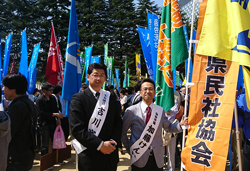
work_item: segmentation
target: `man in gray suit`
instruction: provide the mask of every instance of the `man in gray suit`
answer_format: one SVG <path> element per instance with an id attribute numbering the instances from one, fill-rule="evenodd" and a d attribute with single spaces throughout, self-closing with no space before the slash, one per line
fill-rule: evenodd
<path id="1" fill-rule="evenodd" d="M 131 158 L 132 171 L 162 171 L 164 164 L 163 154 L 162 133 L 162 128 L 166 129 L 170 132 L 181 132 L 182 130 L 181 126 L 186 126 L 188 122 L 188 119 L 183 117 L 180 123 L 176 124 L 171 124 L 168 120 L 162 107 L 159 106 L 153 103 L 153 101 L 155 94 L 155 84 L 153 80 L 149 79 L 145 79 L 141 82 L 140 89 L 140 94 L 142 97 L 142 101 L 139 103 L 128 108 L 127 109 L 123 118 L 122 141 L 128 153 L 130 154 Z M 127 132 L 130 127 L 131 131 L 131 136 L 128 140 Z"/>

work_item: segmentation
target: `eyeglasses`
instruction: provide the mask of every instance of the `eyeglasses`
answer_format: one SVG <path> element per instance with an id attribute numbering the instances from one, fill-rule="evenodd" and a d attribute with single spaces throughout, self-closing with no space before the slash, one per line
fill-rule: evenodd
<path id="1" fill-rule="evenodd" d="M 151 92 L 155 90 L 153 89 L 155 88 L 151 87 L 148 88 L 145 87 L 140 90 L 144 92 L 150 91 L 148 92 Z"/>
<path id="2" fill-rule="evenodd" d="M 99 78 L 102 79 L 106 76 L 102 75 L 98 75 L 94 74 L 92 75 L 95 79 Z"/>

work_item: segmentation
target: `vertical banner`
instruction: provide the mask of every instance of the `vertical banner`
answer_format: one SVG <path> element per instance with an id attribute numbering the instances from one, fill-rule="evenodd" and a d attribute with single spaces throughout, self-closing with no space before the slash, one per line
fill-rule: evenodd
<path id="1" fill-rule="evenodd" d="M 184 26 L 184 33 L 187 46 L 188 51 L 189 49 L 189 43 L 187 29 L 185 24 Z M 193 81 L 192 80 L 193 65 L 192 58 L 190 60 L 190 65 L 189 78 L 189 82 Z M 186 73 L 187 75 L 188 64 L 188 59 L 186 59 L 185 62 L 185 75 Z M 196 38 L 196 32 L 197 31 L 193 30 L 193 40 L 197 39 Z M 193 43 L 193 53 L 195 53 L 195 43 Z M 186 74 L 186 79 L 187 77 L 187 76 Z M 194 34 L 195 32 L 195 36 Z"/>
<path id="2" fill-rule="evenodd" d="M 141 59 L 139 54 L 136 54 L 136 70 L 137 82 L 141 81 Z"/>
<path id="3" fill-rule="evenodd" d="M 86 65 L 85 60 L 85 54 L 84 53 L 80 53 L 80 58 L 81 72 L 82 76 L 81 81 L 83 84 L 85 72 L 86 68 L 85 70 Z"/>
<path id="4" fill-rule="evenodd" d="M 91 59 L 91 64 L 94 63 L 100 63 L 101 61 L 101 57 L 99 56 L 92 56 Z"/>
<path id="5" fill-rule="evenodd" d="M 130 76 L 130 69 L 128 69 L 127 80 L 127 85 L 129 88 Z"/>
<path id="6" fill-rule="evenodd" d="M 64 67 L 62 58 L 58 42 L 54 28 L 53 23 L 51 23 L 52 27 L 51 32 L 51 37 L 49 51 L 48 55 L 46 68 L 45 77 L 48 78 L 48 82 L 52 84 L 53 85 L 58 85 L 62 86 L 63 82 L 64 71 Z"/>
<path id="7" fill-rule="evenodd" d="M 119 93 L 120 84 L 119 81 L 119 69 L 117 69 L 115 68 L 116 82 L 116 86 Z"/>
<path id="8" fill-rule="evenodd" d="M 182 161 L 187 171 L 214 171 L 225 170 L 227 158 L 229 141 L 232 121 L 235 98 L 235 93 L 239 68 L 238 62 L 237 63 L 214 57 L 209 57 L 196 54 L 194 60 L 194 69 L 192 82 L 195 84 L 191 88 L 191 92 L 189 116 L 188 122 L 191 127 L 188 131 L 188 135 L 185 148 L 183 150 L 181 155 Z M 200 5 L 200 13 L 197 32 L 197 40 L 199 40 L 205 12 L 207 0 L 204 0 Z"/>
<path id="9" fill-rule="evenodd" d="M 90 65 L 91 61 L 93 46 L 92 45 L 86 48 L 85 49 L 85 59 L 86 65 L 85 63 L 86 67 L 86 75 L 85 73 L 86 77 L 86 84 L 88 84 L 87 75 L 88 66 Z"/>
<path id="10" fill-rule="evenodd" d="M 10 73 L 15 73 L 16 72 L 15 63 L 15 58 L 13 58 L 12 67 L 11 65 Z"/>
<path id="11" fill-rule="evenodd" d="M 143 54 L 147 68 L 149 76 L 150 76 L 150 78 L 154 80 L 153 70 L 151 58 L 150 40 L 149 31 L 148 29 L 142 28 L 138 26 L 137 26 L 138 28 L 139 36 L 142 48 Z"/>
<path id="12" fill-rule="evenodd" d="M 114 87 L 114 74 L 112 74 L 112 84 Z"/>
<path id="13" fill-rule="evenodd" d="M 26 28 L 25 28 L 21 34 L 21 56 L 19 68 L 19 73 L 23 74 L 26 78 L 27 80 L 28 72 L 28 60 L 27 47 L 27 43 Z"/>
<path id="14" fill-rule="evenodd" d="M 108 51 L 108 43 L 106 43 L 104 47 L 104 64 L 107 65 Z"/>
<path id="15" fill-rule="evenodd" d="M 250 109 L 250 67 L 246 66 L 241 67 L 243 68 L 244 83 L 245 87 L 246 98 L 247 104 L 248 109 Z"/>
<path id="16" fill-rule="evenodd" d="M 7 74 L 8 70 L 10 56 L 11 46 L 13 33 L 11 33 L 6 37 L 5 46 L 4 56 L 3 69 L 2 78 Z"/>
<path id="17" fill-rule="evenodd" d="M 114 58 L 110 57 L 108 57 L 107 60 L 107 68 L 108 80 L 107 78 L 108 85 L 111 85 L 112 83 L 112 78 L 113 64 Z"/>
<path id="18" fill-rule="evenodd" d="M 148 11 L 147 10 L 148 27 L 150 38 L 151 57 L 153 72 L 154 78 L 154 82 L 156 77 L 157 58 L 157 53 L 159 40 L 159 36 L 160 24 L 159 16 L 155 14 L 151 13 Z"/>
<path id="19" fill-rule="evenodd" d="M 62 98 L 66 100 L 67 100 L 66 109 L 66 114 L 68 118 L 69 116 L 69 110 L 72 96 L 78 92 L 79 92 L 82 83 L 81 82 L 81 72 L 80 59 L 79 40 L 78 27 L 76 9 L 74 0 L 72 0 L 71 3 L 70 19 L 69 24 L 68 34 L 66 51 L 65 55 L 66 57 L 64 78 L 62 92 Z"/>
<path id="20" fill-rule="evenodd" d="M 123 88 L 127 87 L 127 57 L 125 60 L 125 65 L 124 78 L 124 83 Z"/>
<path id="21" fill-rule="evenodd" d="M 165 0 L 163 4 L 161 19 L 160 31 L 159 38 L 159 42 L 157 59 L 156 82 L 156 104 L 162 106 L 166 112 L 167 111 L 174 106 L 174 99 L 173 82 L 172 71 L 181 63 L 188 58 L 188 54 L 187 47 L 184 34 L 182 21 L 178 3 L 178 0 Z"/>
<path id="22" fill-rule="evenodd" d="M 28 80 L 28 93 L 31 94 L 32 94 L 36 86 L 36 79 L 37 71 L 36 67 L 39 51 L 40 47 L 40 43 L 36 45 L 35 44 L 33 51 L 31 59 L 28 70 L 28 77 L 27 82 Z"/>

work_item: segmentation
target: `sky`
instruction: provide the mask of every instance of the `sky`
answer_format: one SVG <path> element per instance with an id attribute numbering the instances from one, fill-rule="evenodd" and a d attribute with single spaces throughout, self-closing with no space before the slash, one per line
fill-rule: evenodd
<path id="1" fill-rule="evenodd" d="M 156 2 L 154 3 L 158 5 L 158 7 L 162 7 L 163 3 L 163 0 L 153 0 Z"/>

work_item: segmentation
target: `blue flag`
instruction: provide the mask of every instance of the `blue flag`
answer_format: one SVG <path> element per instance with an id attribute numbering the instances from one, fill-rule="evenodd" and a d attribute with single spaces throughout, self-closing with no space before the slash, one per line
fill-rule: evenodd
<path id="1" fill-rule="evenodd" d="M 159 37 L 160 23 L 159 16 L 155 14 L 153 14 L 149 12 L 147 12 L 148 23 L 148 27 L 150 38 L 151 57 L 153 71 L 154 79 L 155 82 L 156 74 L 157 56 L 158 47 Z"/>
<path id="2" fill-rule="evenodd" d="M 148 29 L 140 28 L 142 27 L 137 26 L 138 28 L 139 35 L 142 48 L 145 61 L 150 78 L 154 80 L 153 70 L 151 58 L 151 53 L 149 37 L 149 33 Z"/>
<path id="3" fill-rule="evenodd" d="M 40 47 L 40 43 L 36 45 L 35 44 L 33 51 L 31 59 L 28 70 L 28 74 L 27 78 L 28 84 L 28 93 L 31 94 L 32 94 L 36 86 L 36 78 L 37 72 L 36 67 L 39 51 Z"/>
<path id="4" fill-rule="evenodd" d="M 23 74 L 26 78 L 27 80 L 28 74 L 28 61 L 27 46 L 26 30 L 26 28 L 21 34 L 21 56 L 19 68 L 19 73 Z"/>
<path id="5" fill-rule="evenodd" d="M 90 84 L 89 83 L 87 79 L 87 75 L 88 67 L 91 63 L 91 58 L 92 54 L 93 46 L 90 46 L 85 49 L 85 54 L 86 68 L 86 75 L 85 73 L 86 77 L 86 84 Z"/>
<path id="6" fill-rule="evenodd" d="M 187 44 L 187 48 L 189 51 L 189 43 L 187 29 L 185 24 L 184 27 L 184 31 L 185 39 Z M 192 73 L 193 69 L 192 58 L 190 60 L 190 68 L 189 77 L 189 81 L 187 82 L 191 82 L 192 80 Z M 185 65 L 186 79 L 187 77 L 188 62 L 188 59 L 186 59 L 185 61 Z M 196 38 L 196 32 L 194 29 L 193 36 L 193 40 L 197 39 Z M 194 48 L 192 49 L 195 49 L 195 45 L 193 42 L 193 46 Z M 195 32 L 195 36 L 194 34 Z"/>
<path id="7" fill-rule="evenodd" d="M 5 45 L 4 58 L 3 69 L 2 78 L 7 74 L 8 70 L 9 62 L 11 47 L 13 33 L 9 34 L 6 38 Z"/>
<path id="8" fill-rule="evenodd" d="M 91 64 L 94 63 L 100 63 L 101 61 L 100 60 L 100 56 L 93 56 L 91 59 Z"/>
<path id="9" fill-rule="evenodd" d="M 79 41 L 78 28 L 76 11 L 75 2 L 76 1 L 72 0 L 71 3 L 70 19 L 69 26 L 68 35 L 67 46 L 65 55 L 66 59 L 65 64 L 64 78 L 62 92 L 62 98 L 66 100 L 67 100 L 66 109 L 66 115 L 68 118 L 69 114 L 69 109 L 72 96 L 78 92 L 80 92 L 79 91 L 81 87 L 81 71 L 80 60 Z"/>
<path id="10" fill-rule="evenodd" d="M 117 69 L 115 68 L 116 82 L 116 86 L 119 93 L 119 88 L 120 86 L 119 83 L 120 85 L 119 80 L 119 69 Z"/>

